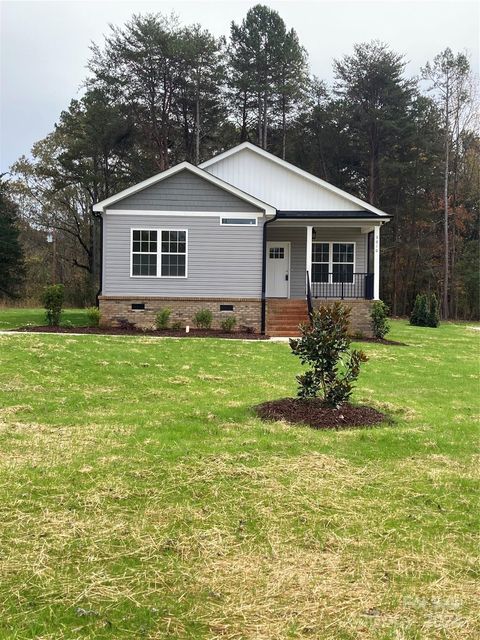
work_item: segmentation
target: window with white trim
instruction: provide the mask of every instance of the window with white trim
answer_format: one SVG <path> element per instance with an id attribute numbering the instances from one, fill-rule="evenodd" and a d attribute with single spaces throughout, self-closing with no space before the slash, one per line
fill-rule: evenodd
<path id="1" fill-rule="evenodd" d="M 162 277 L 186 277 L 186 231 L 174 230 L 162 230 L 161 234 L 161 273 Z"/>
<path id="2" fill-rule="evenodd" d="M 314 242 L 312 244 L 312 272 L 311 281 L 321 283 L 353 283 L 354 279 L 354 270 L 355 248 L 354 243 Z"/>
<path id="3" fill-rule="evenodd" d="M 132 229 L 131 258 L 131 275 L 135 277 L 186 277 L 187 269 L 187 230 L 136 229 Z"/>
<path id="4" fill-rule="evenodd" d="M 330 246 L 329 243 L 316 242 L 312 244 L 312 271 L 311 278 L 312 282 L 318 282 L 329 283 Z"/>
<path id="5" fill-rule="evenodd" d="M 332 243 L 332 266 L 333 282 L 353 283 L 354 263 L 354 243 Z"/>
<path id="6" fill-rule="evenodd" d="M 133 230 L 132 235 L 132 276 L 157 276 L 157 230 Z"/>

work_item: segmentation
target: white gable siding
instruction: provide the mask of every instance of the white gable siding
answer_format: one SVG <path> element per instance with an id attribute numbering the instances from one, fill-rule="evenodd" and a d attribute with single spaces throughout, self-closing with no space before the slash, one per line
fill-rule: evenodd
<path id="1" fill-rule="evenodd" d="M 243 149 L 206 167 L 206 171 L 280 210 L 362 211 L 362 207 L 294 173 L 287 168 L 276 164 L 248 149 Z"/>

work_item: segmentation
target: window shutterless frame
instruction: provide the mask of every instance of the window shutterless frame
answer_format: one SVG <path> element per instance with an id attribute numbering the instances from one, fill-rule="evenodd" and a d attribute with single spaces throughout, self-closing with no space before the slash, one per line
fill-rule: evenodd
<path id="1" fill-rule="evenodd" d="M 312 242 L 312 282 L 320 282 L 324 284 L 336 284 L 333 278 L 334 265 L 352 265 L 352 272 L 353 270 L 352 280 L 344 281 L 347 284 L 353 284 L 354 280 L 356 260 L 356 241 L 326 241 L 318 240 Z M 337 245 L 353 245 L 353 262 L 333 262 L 333 245 Z M 328 245 L 329 249 L 328 262 L 319 262 L 313 261 L 313 245 L 320 245 L 318 244 Z M 319 281 L 313 280 L 313 264 L 324 264 L 328 265 L 328 281 Z"/>
<path id="2" fill-rule="evenodd" d="M 135 278 L 153 278 L 184 279 L 188 277 L 188 229 L 169 228 L 137 227 L 132 227 L 130 230 L 130 277 Z M 162 232 L 172 232 L 170 231 L 181 232 L 185 232 L 185 275 L 161 275 L 162 263 L 162 252 L 161 248 L 162 238 Z M 157 255 L 157 271 L 156 275 L 134 275 L 133 270 L 133 253 L 144 253 L 142 252 L 133 252 L 133 239 L 134 231 L 153 231 L 157 232 L 157 252 L 147 252 L 146 255 Z M 172 255 L 169 253 L 165 252 L 165 255 Z"/>
<path id="3" fill-rule="evenodd" d="M 248 216 L 250 217 L 240 215 L 236 215 L 222 216 L 220 219 L 221 226 L 241 226 L 245 227 L 252 226 L 258 226 L 258 218 L 255 216 Z"/>

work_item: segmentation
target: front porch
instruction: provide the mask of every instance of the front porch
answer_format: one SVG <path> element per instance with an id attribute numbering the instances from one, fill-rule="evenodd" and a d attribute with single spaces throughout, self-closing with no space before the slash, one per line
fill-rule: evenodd
<path id="1" fill-rule="evenodd" d="M 309 220 L 280 219 L 268 223 L 266 233 L 266 298 L 267 302 L 266 331 L 271 335 L 294 335 L 298 333 L 298 324 L 308 318 L 308 309 L 335 300 L 344 300 L 352 309 L 352 333 L 359 331 L 367 335 L 370 330 L 370 314 L 372 301 L 379 298 L 379 242 L 380 222 L 376 220 L 365 220 L 339 221 L 325 219 Z"/>

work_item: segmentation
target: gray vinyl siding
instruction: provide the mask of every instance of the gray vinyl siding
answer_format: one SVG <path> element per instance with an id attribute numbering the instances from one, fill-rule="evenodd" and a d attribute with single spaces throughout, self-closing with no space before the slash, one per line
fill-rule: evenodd
<path id="1" fill-rule="evenodd" d="M 267 241 L 291 241 L 290 268 L 290 297 L 295 298 L 305 297 L 306 264 L 306 226 L 280 226 L 273 223 L 267 226 Z M 316 227 L 315 242 L 355 242 L 355 259 L 354 272 L 359 273 L 367 273 L 367 234 L 362 234 L 360 228 L 351 227 L 345 228 Z"/>
<path id="2" fill-rule="evenodd" d="M 184 211 L 257 212 L 262 210 L 187 170 L 183 170 L 176 174 L 121 200 L 112 205 L 113 210 Z"/>
<path id="3" fill-rule="evenodd" d="M 138 296 L 209 297 L 238 297 L 259 298 L 261 294 L 262 266 L 262 239 L 263 219 L 258 219 L 258 226 L 220 226 L 220 217 L 203 217 L 145 214 L 105 214 L 104 219 L 104 260 L 103 295 Z M 187 278 L 131 277 L 130 272 L 131 246 L 131 229 L 188 229 L 188 269 Z"/>

